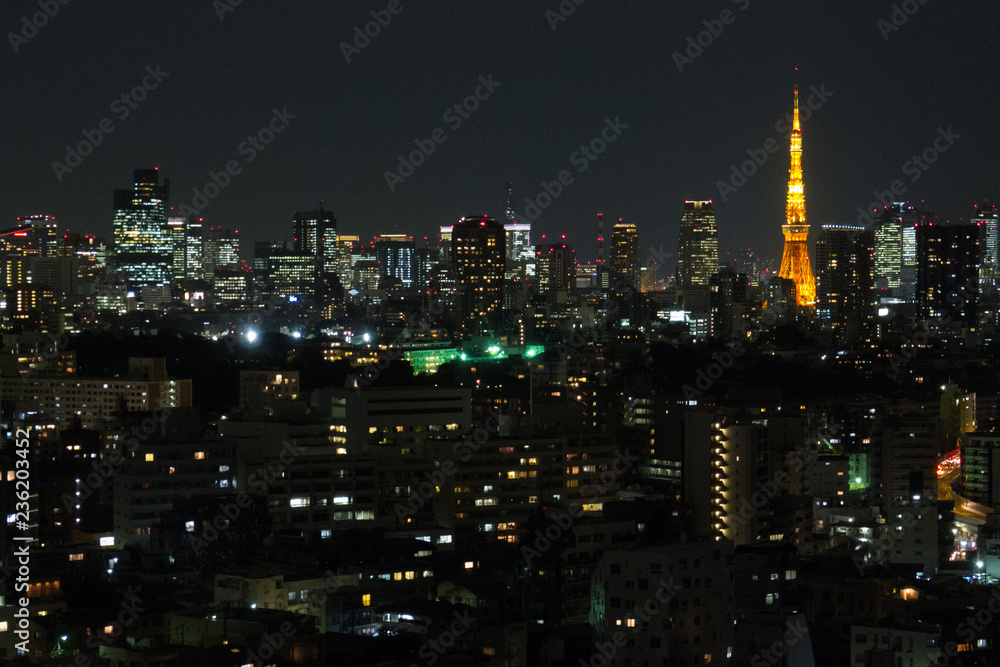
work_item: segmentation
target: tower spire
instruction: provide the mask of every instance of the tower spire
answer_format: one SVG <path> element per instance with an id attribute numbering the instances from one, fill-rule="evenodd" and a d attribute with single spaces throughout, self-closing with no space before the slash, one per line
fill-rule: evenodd
<path id="1" fill-rule="evenodd" d="M 804 188 L 802 166 L 802 137 L 799 113 L 799 104 L 797 74 L 797 67 L 794 100 L 793 126 L 790 138 L 790 153 L 791 161 L 786 209 L 786 222 L 783 228 L 785 243 L 779 277 L 790 278 L 796 283 L 796 301 L 798 305 L 813 308 L 815 304 L 815 280 L 808 252 L 808 239 L 809 227 L 806 222 Z"/>

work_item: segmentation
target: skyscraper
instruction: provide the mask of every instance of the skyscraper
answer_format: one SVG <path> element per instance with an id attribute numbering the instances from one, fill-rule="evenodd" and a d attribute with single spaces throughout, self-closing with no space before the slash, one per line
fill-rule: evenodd
<path id="1" fill-rule="evenodd" d="M 166 201 L 169 195 L 169 179 L 161 187 L 158 180 L 158 169 L 139 169 L 134 171 L 134 184 L 132 190 L 115 190 L 114 195 L 114 238 L 115 264 L 131 286 L 170 283 L 172 276 L 172 245 L 166 217 Z"/>
<path id="2" fill-rule="evenodd" d="M 621 218 L 614 226 L 612 230 L 611 257 L 611 267 L 615 277 L 624 280 L 635 289 L 639 289 L 641 278 L 640 274 L 641 262 L 637 229 L 635 224 L 622 222 Z"/>
<path id="3" fill-rule="evenodd" d="M 710 306 L 710 277 L 718 271 L 719 259 L 717 226 L 712 201 L 685 201 L 680 228 L 677 271 L 677 287 L 683 301 L 685 309 L 691 312 L 708 313 Z"/>
<path id="4" fill-rule="evenodd" d="M 172 245 L 172 253 L 173 277 L 174 281 L 183 280 L 204 280 L 202 219 L 196 216 L 184 217 L 170 216 L 167 223 Z"/>
<path id="5" fill-rule="evenodd" d="M 903 225 L 901 211 L 897 206 L 885 208 L 879 216 L 875 223 L 875 270 L 876 274 L 875 283 L 882 299 L 898 297 L 902 282 L 903 234 Z"/>
<path id="6" fill-rule="evenodd" d="M 573 287 L 576 273 L 576 259 L 574 249 L 569 245 L 560 243 L 558 244 L 547 244 L 536 246 L 536 259 L 538 283 L 538 289 L 541 294 L 549 294 L 561 291 L 568 291 Z"/>
<path id="7" fill-rule="evenodd" d="M 816 287 L 808 250 L 808 239 L 809 227 L 806 221 L 805 200 L 802 167 L 802 136 L 799 114 L 798 85 L 795 90 L 793 125 L 790 143 L 791 162 L 786 209 L 786 222 L 783 226 L 784 248 L 779 276 L 795 281 L 797 305 L 811 308 L 815 306 Z"/>
<path id="8" fill-rule="evenodd" d="M 4 237 L 11 249 L 25 256 L 54 257 L 58 255 L 61 235 L 58 230 L 58 224 L 55 217 L 46 215 L 30 215 L 17 218 L 17 228 L 4 232 Z"/>
<path id="9" fill-rule="evenodd" d="M 485 216 L 463 218 L 452 230 L 451 259 L 459 287 L 459 308 L 458 317 L 463 333 L 467 335 L 484 334 L 497 330 L 501 322 L 502 289 L 506 263 L 506 242 L 504 226 L 495 220 Z"/>
<path id="10" fill-rule="evenodd" d="M 381 235 L 374 241 L 374 249 L 376 261 L 378 262 L 380 275 L 398 279 L 403 288 L 410 288 L 415 286 L 415 247 L 412 237 L 404 235 Z"/>
<path id="11" fill-rule="evenodd" d="M 917 227 L 917 240 L 918 254 L 916 303 L 918 314 L 926 318 L 944 318 L 965 323 L 969 327 L 977 324 L 977 300 L 979 287 L 980 239 L 979 225 L 969 224 L 941 225 L 929 223 Z"/>
<path id="12" fill-rule="evenodd" d="M 1000 270 L 1000 242 L 998 226 L 998 213 L 995 205 L 987 203 L 978 207 L 971 222 L 980 228 L 981 250 L 982 258 L 980 279 L 983 284 L 992 288 L 996 288 Z"/>
<path id="13" fill-rule="evenodd" d="M 816 305 L 818 318 L 843 340 L 851 339 L 868 333 L 874 317 L 873 262 L 873 236 L 862 227 L 847 225 L 823 225 L 817 244 Z"/>
<path id="14" fill-rule="evenodd" d="M 295 213 L 294 222 L 293 252 L 312 255 L 321 262 L 321 272 L 336 273 L 338 253 L 337 248 L 337 221 L 331 212 L 323 210 L 322 205 L 318 211 L 299 211 Z"/>
<path id="15" fill-rule="evenodd" d="M 221 227 L 213 227 L 204 230 L 203 249 L 203 264 L 206 277 L 210 280 L 214 278 L 216 271 L 239 268 L 240 259 L 239 254 L 240 250 L 238 230 L 234 231 L 228 230 Z"/>

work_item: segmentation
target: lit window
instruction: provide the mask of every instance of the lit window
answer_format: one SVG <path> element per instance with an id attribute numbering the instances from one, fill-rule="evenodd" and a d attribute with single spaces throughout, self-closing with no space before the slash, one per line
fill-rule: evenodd
<path id="1" fill-rule="evenodd" d="M 362 603 L 364 607 L 368 607 L 371 606 L 371 594 L 364 594 L 362 597 Z"/>
<path id="2" fill-rule="evenodd" d="M 145 461 L 148 462 L 153 462 L 154 460 L 154 454 L 152 453 L 146 453 L 145 456 Z"/>
<path id="3" fill-rule="evenodd" d="M 197 460 L 201 460 L 205 459 L 205 452 L 203 451 L 202 451 L 195 452 L 194 457 Z"/>

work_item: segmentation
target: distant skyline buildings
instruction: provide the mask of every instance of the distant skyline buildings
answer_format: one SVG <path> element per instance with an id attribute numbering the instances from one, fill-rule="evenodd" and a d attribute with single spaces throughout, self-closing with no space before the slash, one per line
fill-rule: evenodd
<path id="1" fill-rule="evenodd" d="M 451 259 L 459 289 L 459 320 L 463 334 L 468 335 L 491 333 L 499 329 L 503 299 L 503 285 L 506 262 L 506 233 L 503 224 L 487 216 L 476 216 L 463 219 L 453 227 L 451 241 Z"/>
<path id="2" fill-rule="evenodd" d="M 158 169 L 135 169 L 132 189 L 114 190 L 114 247 L 115 265 L 129 283 L 134 286 L 171 283 L 173 268 L 173 248 L 166 218 L 167 214 L 166 205 L 169 198 L 169 179 L 160 186 Z"/>
<path id="3" fill-rule="evenodd" d="M 622 278 L 637 289 L 641 286 L 640 270 L 641 266 L 641 255 L 637 225 L 620 220 L 612 227 L 611 246 L 611 268 L 616 277 Z"/>
<path id="4" fill-rule="evenodd" d="M 685 201 L 683 209 L 678 246 L 678 256 L 676 284 L 686 310 L 700 313 L 709 311 L 709 297 L 710 277 L 719 271 L 719 253 L 717 225 L 713 202 L 709 201 Z"/>

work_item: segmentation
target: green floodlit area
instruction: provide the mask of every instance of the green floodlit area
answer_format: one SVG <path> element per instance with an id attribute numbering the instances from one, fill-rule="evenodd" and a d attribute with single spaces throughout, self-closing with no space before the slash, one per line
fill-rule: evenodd
<path id="1" fill-rule="evenodd" d="M 437 347 L 425 349 L 408 350 L 403 353 L 403 358 L 410 363 L 415 374 L 436 373 L 440 365 L 453 361 L 471 362 L 475 363 L 497 361 L 517 356 L 528 359 L 536 357 L 544 353 L 545 347 L 541 345 L 532 345 L 504 348 L 498 343 L 493 343 L 484 348 L 469 349 L 456 347 Z"/>

